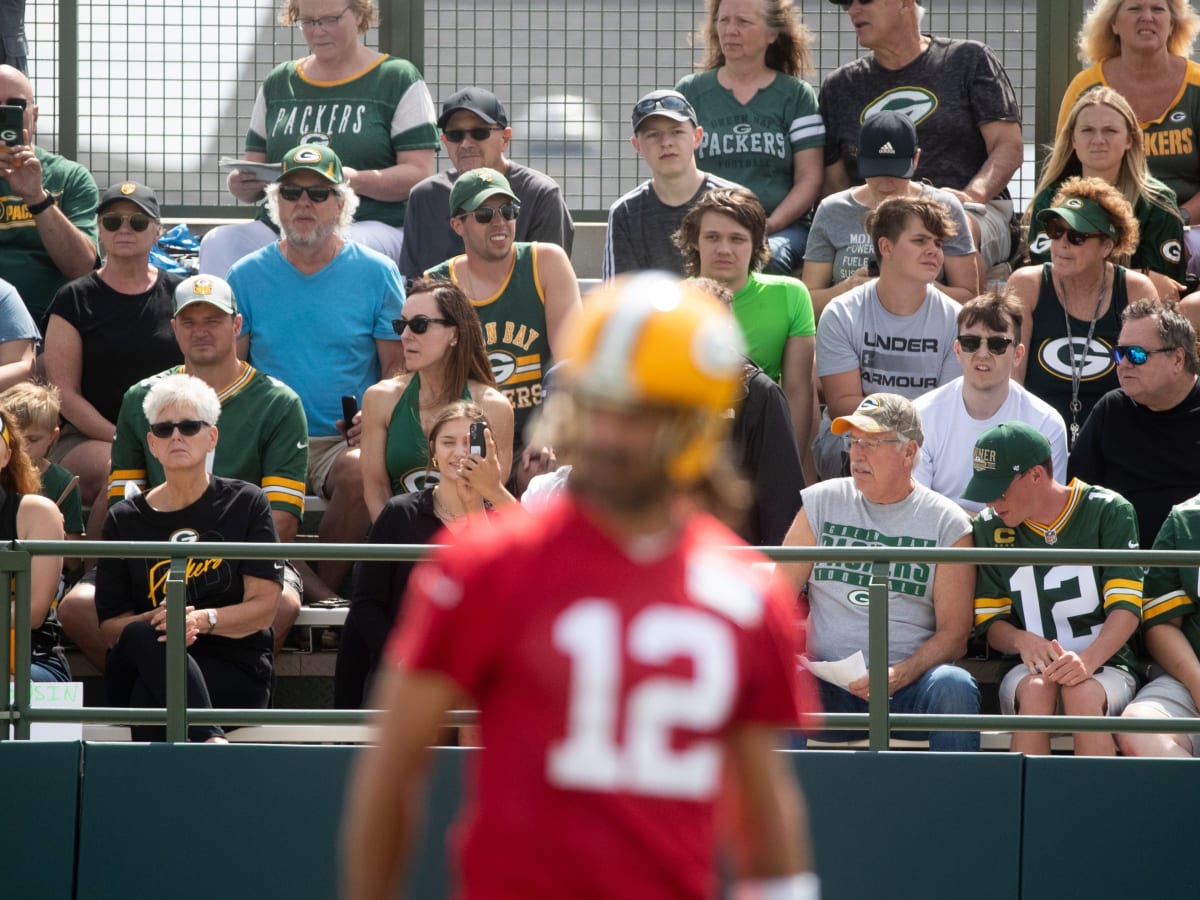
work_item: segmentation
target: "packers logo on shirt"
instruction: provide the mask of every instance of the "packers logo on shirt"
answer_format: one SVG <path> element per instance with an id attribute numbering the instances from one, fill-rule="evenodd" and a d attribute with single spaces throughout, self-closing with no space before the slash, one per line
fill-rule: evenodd
<path id="1" fill-rule="evenodd" d="M 862 606 L 869 606 L 869 591 L 860 589 L 849 592 L 847 596 L 847 600 L 851 605 Z"/>
<path id="2" fill-rule="evenodd" d="M 1093 338 L 1089 343 L 1083 334 L 1069 339 L 1065 336 L 1044 341 L 1037 350 L 1037 360 L 1041 367 L 1056 378 L 1072 381 L 1072 366 L 1080 367 L 1080 377 L 1083 382 L 1102 378 L 1115 368 L 1110 345 L 1101 339 Z"/>
<path id="3" fill-rule="evenodd" d="M 993 532 L 993 543 L 997 545 L 1009 545 L 1015 543 L 1016 535 L 1015 529 L 1007 527 L 996 527 Z"/>
<path id="4" fill-rule="evenodd" d="M 1182 259 L 1183 254 L 1181 245 L 1179 241 L 1173 239 L 1163 243 L 1160 248 L 1160 252 L 1163 258 L 1173 263 L 1179 263 Z"/>
<path id="5" fill-rule="evenodd" d="M 936 110 L 939 101 L 936 95 L 925 89 L 913 86 L 907 86 L 894 89 L 885 93 L 870 103 L 863 109 L 860 122 L 864 122 L 880 112 L 891 111 L 905 115 L 917 126 Z"/>

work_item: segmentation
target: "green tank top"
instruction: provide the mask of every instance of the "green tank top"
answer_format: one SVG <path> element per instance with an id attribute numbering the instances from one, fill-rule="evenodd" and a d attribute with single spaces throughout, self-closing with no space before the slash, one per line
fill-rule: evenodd
<path id="1" fill-rule="evenodd" d="M 436 469 L 426 474 L 428 463 L 428 441 L 420 423 L 419 400 L 420 373 L 415 373 L 394 407 L 389 423 L 385 451 L 385 465 L 391 484 L 393 494 L 414 493 L 441 480 Z M 469 401 L 473 399 L 468 386 L 464 386 L 461 399 Z"/>

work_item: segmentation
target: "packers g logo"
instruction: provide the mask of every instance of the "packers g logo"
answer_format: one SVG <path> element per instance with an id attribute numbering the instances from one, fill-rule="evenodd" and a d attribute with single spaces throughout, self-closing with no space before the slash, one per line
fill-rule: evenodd
<path id="1" fill-rule="evenodd" d="M 301 136 L 300 141 L 301 144 L 307 144 L 325 146 L 330 146 L 330 140 L 327 134 L 320 132 L 313 132 Z M 306 150 L 296 154 L 295 158 L 296 162 L 303 164 L 315 163 L 320 161 L 320 154 Z"/>
<path id="2" fill-rule="evenodd" d="M 0 131 L 0 140 L 7 144 L 12 145 L 20 143 L 22 137 L 21 133 L 14 129 L 5 129 Z"/>
<path id="3" fill-rule="evenodd" d="M 428 473 L 423 466 L 418 468 L 411 469 L 402 475 L 399 480 L 403 487 L 405 493 L 419 493 L 423 488 L 435 485 L 440 482 L 440 473 L 435 470 Z"/>
<path id="4" fill-rule="evenodd" d="M 1163 258 L 1173 263 L 1179 263 L 1182 259 L 1183 254 L 1180 242 L 1176 240 L 1170 240 L 1161 245 L 1160 252 Z"/>
<path id="5" fill-rule="evenodd" d="M 493 350 L 488 353 L 488 358 L 497 384 L 503 384 L 512 377 L 517 368 L 515 358 L 510 354 L 497 350 Z"/>
<path id="6" fill-rule="evenodd" d="M 996 527 L 993 533 L 993 542 L 997 545 L 1010 545 L 1014 543 L 1016 535 L 1015 529 L 1007 527 Z"/>
<path id="7" fill-rule="evenodd" d="M 860 122 L 864 122 L 882 111 L 893 111 L 904 115 L 910 119 L 914 125 L 918 125 L 932 114 L 938 106 L 938 97 L 925 89 L 909 86 L 894 89 L 885 93 L 869 104 L 863 109 Z"/>
<path id="8" fill-rule="evenodd" d="M 1050 250 L 1051 241 L 1048 235 L 1044 230 L 1038 233 L 1029 247 L 1029 252 L 1037 254 L 1048 254 Z"/>
<path id="9" fill-rule="evenodd" d="M 1080 377 L 1084 382 L 1101 378 L 1114 369 L 1115 364 L 1112 358 L 1110 346 L 1102 340 L 1093 338 L 1089 344 L 1084 336 L 1069 338 L 1064 337 L 1047 340 L 1038 348 L 1037 359 L 1042 368 L 1055 377 L 1068 381 L 1072 379 L 1072 364 L 1081 366 Z"/>
<path id="10" fill-rule="evenodd" d="M 171 542 L 190 543 L 199 541 L 199 534 L 195 529 L 189 528 L 184 528 L 174 532 L 169 536 L 168 541 Z"/>
<path id="11" fill-rule="evenodd" d="M 1169 120 L 1174 123 L 1180 123 L 1186 120 L 1187 116 L 1185 111 L 1176 111 L 1169 116 Z"/>
<path id="12" fill-rule="evenodd" d="M 300 165 L 309 165 L 318 163 L 322 160 L 322 155 L 320 151 L 314 148 L 306 147 L 302 147 L 293 156 L 294 163 Z M 302 143 L 311 143 L 307 139 Z"/>
<path id="13" fill-rule="evenodd" d="M 852 605 L 865 607 L 869 605 L 869 591 L 860 589 L 852 591 L 847 595 L 847 602 Z"/>

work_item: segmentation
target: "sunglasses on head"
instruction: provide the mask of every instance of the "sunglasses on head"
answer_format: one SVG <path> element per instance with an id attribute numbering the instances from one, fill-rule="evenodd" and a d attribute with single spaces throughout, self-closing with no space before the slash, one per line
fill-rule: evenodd
<path id="1" fill-rule="evenodd" d="M 488 139 L 493 132 L 504 130 L 502 126 L 483 126 L 466 129 L 448 129 L 443 131 L 444 136 L 449 142 L 457 144 L 463 142 L 468 135 L 476 142 L 481 142 Z"/>
<path id="2" fill-rule="evenodd" d="M 423 315 L 418 315 L 411 318 L 397 318 L 392 321 L 393 329 L 397 335 L 403 335 L 407 327 L 411 328 L 412 332 L 421 336 L 427 332 L 431 324 L 440 324 L 446 326 L 454 326 L 454 321 L 444 318 L 436 318 Z"/>
<path id="3" fill-rule="evenodd" d="M 485 206 L 478 208 L 471 212 L 459 214 L 458 218 L 464 219 L 468 216 L 473 216 L 478 223 L 486 225 L 492 222 L 497 212 L 501 215 L 504 221 L 513 221 L 518 217 L 520 206 L 514 203 L 507 203 L 497 208 Z"/>
<path id="4" fill-rule="evenodd" d="M 134 232 L 144 232 L 149 226 L 153 220 L 150 216 L 142 213 L 128 214 L 120 214 L 111 213 L 100 216 L 100 224 L 107 232 L 117 232 L 126 222 Z"/>
<path id="5" fill-rule="evenodd" d="M 985 341 L 989 352 L 994 355 L 1002 355 L 1006 353 L 1009 346 L 1014 342 L 1012 338 L 991 336 L 985 338 L 979 335 L 959 334 L 957 339 L 961 349 L 966 353 L 974 353 L 978 351 Z"/>
<path id="6" fill-rule="evenodd" d="M 202 428 L 208 427 L 209 423 L 194 419 L 178 421 L 167 421 L 150 424 L 150 431 L 156 438 L 167 439 L 171 437 L 177 427 L 180 434 L 186 437 L 196 436 Z"/>
<path id="7" fill-rule="evenodd" d="M 1077 231 L 1069 227 L 1060 219 L 1051 218 L 1045 224 L 1045 231 L 1051 240 L 1058 240 L 1065 236 L 1070 244 L 1076 246 L 1083 245 L 1088 239 L 1104 237 L 1102 233 L 1094 232 L 1088 233 Z"/>
<path id="8" fill-rule="evenodd" d="M 1112 352 L 1115 362 L 1120 363 L 1126 361 L 1136 366 L 1141 366 L 1147 363 L 1149 356 L 1155 353 L 1171 353 L 1176 348 L 1167 348 L 1147 349 L 1137 345 L 1118 345 L 1113 347 Z"/>
<path id="9" fill-rule="evenodd" d="M 279 194 L 281 198 L 289 202 L 297 202 L 303 194 L 307 194 L 310 200 L 315 203 L 325 202 L 333 191 L 333 187 L 328 185 L 302 185 L 291 183 L 287 183 L 279 185 Z"/>
<path id="10" fill-rule="evenodd" d="M 645 115 L 659 108 L 672 111 L 689 111 L 689 104 L 684 98 L 672 95 L 668 95 L 661 97 L 644 99 L 635 104 L 634 111 L 637 115 Z"/>

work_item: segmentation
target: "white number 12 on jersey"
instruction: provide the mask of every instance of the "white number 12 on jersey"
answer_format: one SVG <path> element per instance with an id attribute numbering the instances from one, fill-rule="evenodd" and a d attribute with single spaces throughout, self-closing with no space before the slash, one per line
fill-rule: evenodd
<path id="1" fill-rule="evenodd" d="M 623 636 L 620 610 L 611 601 L 586 598 L 560 613 L 553 627 L 553 643 L 571 659 L 566 738 L 550 746 L 547 762 L 547 778 L 558 787 L 603 791 L 617 791 L 682 799 L 701 799 L 714 794 L 724 756 L 718 737 L 695 738 L 685 750 L 671 746 L 674 729 L 714 731 L 722 727 L 732 708 L 737 678 L 734 642 L 729 624 L 695 610 L 664 605 L 648 607 L 635 615 Z M 622 697 L 622 660 L 626 657 L 646 665 L 664 664 L 681 656 L 692 661 L 693 676 L 656 675 L 642 679 Z"/>

